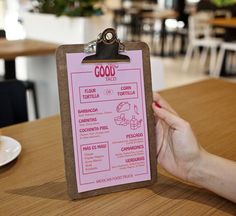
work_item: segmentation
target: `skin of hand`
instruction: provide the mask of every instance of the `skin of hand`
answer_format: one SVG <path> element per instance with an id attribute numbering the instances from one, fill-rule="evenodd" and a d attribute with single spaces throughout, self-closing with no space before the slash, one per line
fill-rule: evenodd
<path id="1" fill-rule="evenodd" d="M 160 95 L 156 94 L 154 96 L 154 102 L 152 105 L 157 121 L 156 127 L 157 141 L 157 159 L 159 164 L 170 173 L 179 178 L 196 184 L 214 192 L 219 195 L 236 203 L 236 162 L 211 154 L 203 149 L 198 143 L 189 123 L 182 119 Z"/>
<path id="2" fill-rule="evenodd" d="M 151 104 L 154 111 L 154 114 L 157 118 L 156 130 L 157 138 L 157 159 L 159 164 L 170 173 L 177 177 L 189 181 L 188 177 L 192 167 L 201 159 L 201 155 L 204 151 L 201 146 L 199 146 L 194 134 L 189 123 L 178 116 L 178 115 L 164 99 L 159 95 L 155 93 L 154 98 L 155 103 Z M 156 106 L 157 103 L 160 107 Z"/>

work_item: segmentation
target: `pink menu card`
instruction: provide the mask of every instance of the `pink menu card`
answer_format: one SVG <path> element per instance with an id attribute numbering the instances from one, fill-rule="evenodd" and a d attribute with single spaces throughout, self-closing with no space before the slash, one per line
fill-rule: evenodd
<path id="1" fill-rule="evenodd" d="M 83 53 L 66 53 L 66 59 L 68 78 L 68 82 L 73 141 L 75 168 L 77 188 L 79 193 L 112 186 L 144 181 L 151 180 L 147 124 L 145 96 L 144 89 L 143 64 L 142 59 L 142 50 L 125 51 L 125 54 L 130 57 L 130 62 L 126 63 L 96 63 L 86 64 L 80 63 L 87 54 Z"/>

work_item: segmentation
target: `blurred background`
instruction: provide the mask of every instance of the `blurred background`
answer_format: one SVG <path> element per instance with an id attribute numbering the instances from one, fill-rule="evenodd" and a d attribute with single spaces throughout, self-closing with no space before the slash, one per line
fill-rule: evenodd
<path id="1" fill-rule="evenodd" d="M 0 0 L 0 29 L 4 31 L 1 37 L 9 41 L 17 41 L 27 39 L 38 41 L 46 42 L 50 45 L 81 43 L 87 43 L 96 38 L 98 34 L 108 27 L 115 28 L 121 41 L 144 41 L 149 45 L 151 56 L 152 82 L 153 92 L 194 82 L 212 77 L 226 79 L 236 83 L 236 17 L 236 0 L 116 0 L 89 0 L 84 1 L 74 0 L 69 1 L 57 0 Z M 6 77 L 6 73 L 11 73 L 10 70 L 16 70 L 14 79 L 32 82 L 27 84 L 27 101 L 29 120 L 40 118 L 59 113 L 59 107 L 54 49 L 47 53 L 42 51 L 36 55 L 28 53 L 24 55 L 20 55 L 10 59 L 0 56 L 0 75 L 3 79 L 13 79 Z M 9 46 L 6 50 L 18 53 L 16 45 Z M 10 61 L 10 66 L 6 68 L 6 61 Z M 0 53 L 4 45 L 0 43 Z M 42 48 L 46 44 L 37 45 Z"/>

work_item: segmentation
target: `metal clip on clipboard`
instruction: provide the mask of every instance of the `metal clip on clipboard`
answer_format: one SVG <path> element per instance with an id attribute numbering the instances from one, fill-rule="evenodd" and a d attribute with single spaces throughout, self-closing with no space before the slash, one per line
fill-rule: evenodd
<path id="1" fill-rule="evenodd" d="M 109 28 L 105 30 L 104 29 L 103 33 L 99 34 L 98 39 L 89 43 L 85 45 L 84 50 L 87 53 L 95 52 L 96 50 L 96 54 L 85 57 L 82 61 L 82 63 L 93 63 L 114 62 L 130 62 L 130 58 L 128 56 L 118 53 L 124 51 L 125 46 L 120 41 L 117 37 L 116 31 L 111 28 Z"/>

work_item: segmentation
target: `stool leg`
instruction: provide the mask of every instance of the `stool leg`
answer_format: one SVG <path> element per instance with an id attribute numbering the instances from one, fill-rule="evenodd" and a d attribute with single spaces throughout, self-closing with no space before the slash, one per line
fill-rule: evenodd
<path id="1" fill-rule="evenodd" d="M 206 63 L 208 51 L 208 47 L 207 47 L 203 49 L 202 52 L 200 60 L 200 67 L 203 68 L 204 68 L 204 67 Z"/>
<path id="2" fill-rule="evenodd" d="M 185 35 L 181 34 L 181 44 L 180 48 L 181 46 L 180 53 L 181 54 L 185 54 L 185 51 L 186 47 L 185 49 L 186 45 L 186 40 L 187 40 Z"/>
<path id="3" fill-rule="evenodd" d="M 210 75 L 213 76 L 215 71 L 215 67 L 217 54 L 216 51 L 216 47 L 212 47 L 211 50 L 210 65 Z"/>
<path id="4" fill-rule="evenodd" d="M 192 57 L 193 51 L 193 46 L 190 44 L 188 47 L 187 52 L 185 56 L 182 68 L 183 71 L 187 71 L 189 67 L 190 62 Z"/>
<path id="5" fill-rule="evenodd" d="M 223 63 L 225 52 L 225 50 L 222 46 L 221 48 L 218 55 L 216 67 L 215 74 L 215 76 L 219 77 L 221 72 L 221 70 Z"/>
<path id="6" fill-rule="evenodd" d="M 171 56 L 173 56 L 174 58 L 176 51 L 175 53 L 175 48 L 176 42 L 177 32 L 174 32 L 173 34 L 172 43 Z"/>

